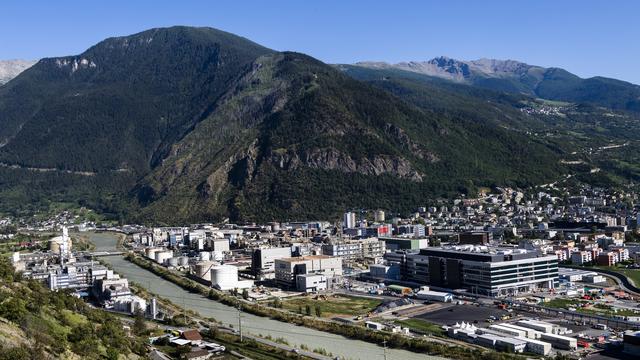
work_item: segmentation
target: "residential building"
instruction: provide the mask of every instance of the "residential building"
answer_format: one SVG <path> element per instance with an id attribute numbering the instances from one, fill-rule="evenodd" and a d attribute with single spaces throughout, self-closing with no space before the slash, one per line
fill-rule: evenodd
<path id="1" fill-rule="evenodd" d="M 492 234 L 488 232 L 466 232 L 458 235 L 458 243 L 462 245 L 464 244 L 481 245 L 486 245 L 490 243 L 492 239 Z"/>
<path id="2" fill-rule="evenodd" d="M 575 251 L 571 253 L 571 261 L 573 264 L 580 265 L 587 263 L 589 263 L 592 261 L 591 252 L 589 251 Z"/>
<path id="3" fill-rule="evenodd" d="M 598 265 L 603 266 L 613 266 L 616 262 L 616 255 L 612 252 L 605 252 L 607 253 L 602 253 L 598 256 L 597 261 Z"/>

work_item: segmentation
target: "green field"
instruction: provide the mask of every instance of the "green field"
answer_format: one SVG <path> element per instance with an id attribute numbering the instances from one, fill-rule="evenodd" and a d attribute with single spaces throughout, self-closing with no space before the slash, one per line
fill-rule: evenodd
<path id="1" fill-rule="evenodd" d="M 407 327 L 413 330 L 417 330 L 418 332 L 425 333 L 437 336 L 444 336 L 445 332 L 439 325 L 423 320 L 416 318 L 404 320 L 399 320 L 395 321 L 396 324 L 405 327 Z"/>
<path id="2" fill-rule="evenodd" d="M 626 269 L 616 269 L 615 271 L 624 275 L 636 286 L 640 286 L 640 270 Z"/>
<path id="3" fill-rule="evenodd" d="M 326 299 L 313 296 L 307 296 L 288 299 L 282 301 L 283 308 L 293 312 L 301 312 L 305 313 L 307 304 L 311 307 L 312 312 L 315 316 L 315 309 L 317 305 L 321 308 L 321 317 L 330 317 L 344 315 L 354 316 L 365 315 L 380 305 L 382 301 L 375 299 L 352 296 L 339 295 L 327 296 Z"/>
<path id="4" fill-rule="evenodd" d="M 580 307 L 581 304 L 589 302 L 588 301 L 576 299 L 554 299 L 550 301 L 545 303 L 544 302 L 544 306 L 552 308 L 562 309 L 566 309 L 569 307 L 575 307 L 577 312 L 581 313 L 608 316 L 620 315 L 621 316 L 636 316 L 638 315 L 634 310 L 621 309 L 616 312 L 614 312 L 611 306 L 606 304 L 597 303 L 593 306 L 588 308 L 584 308 Z"/>

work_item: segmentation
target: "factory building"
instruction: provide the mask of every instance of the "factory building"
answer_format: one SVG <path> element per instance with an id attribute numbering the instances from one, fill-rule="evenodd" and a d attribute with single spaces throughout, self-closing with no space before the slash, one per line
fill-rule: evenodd
<path id="1" fill-rule="evenodd" d="M 285 248 L 263 248 L 255 249 L 252 255 L 252 273 L 256 276 L 256 280 L 273 279 L 275 275 L 275 259 L 289 258 L 292 255 L 290 246 Z"/>
<path id="2" fill-rule="evenodd" d="M 302 274 L 296 276 L 296 290 L 301 291 L 306 293 L 322 291 L 328 289 L 327 281 L 327 277 L 322 274 Z"/>
<path id="3" fill-rule="evenodd" d="M 281 286 L 288 288 L 292 288 L 296 287 L 297 280 L 297 276 L 301 275 L 314 274 L 324 275 L 327 279 L 342 276 L 342 259 L 338 257 L 333 257 L 321 255 L 311 256 L 279 259 L 275 259 L 275 278 L 277 283 Z"/>
<path id="4" fill-rule="evenodd" d="M 366 259 L 374 259 L 381 258 L 384 254 L 386 250 L 385 242 L 377 239 L 378 238 L 370 238 L 366 239 L 343 241 L 338 243 L 322 245 L 322 254 L 325 255 L 335 257 L 341 257 L 345 261 L 350 261 Z"/>
<path id="5" fill-rule="evenodd" d="M 406 256 L 406 280 L 420 283 L 426 283 L 433 286 L 452 288 L 466 288 L 477 294 L 497 297 L 516 295 L 522 293 L 527 293 L 540 288 L 556 288 L 558 281 L 558 263 L 556 255 L 540 256 L 537 252 L 520 249 L 502 249 L 468 246 L 459 246 L 450 248 L 433 248 L 421 249 L 419 253 Z"/>

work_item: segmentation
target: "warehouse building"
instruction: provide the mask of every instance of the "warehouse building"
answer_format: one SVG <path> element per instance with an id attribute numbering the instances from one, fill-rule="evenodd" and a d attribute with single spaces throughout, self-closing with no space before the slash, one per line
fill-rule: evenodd
<path id="1" fill-rule="evenodd" d="M 516 337 L 516 339 L 521 340 L 526 342 L 525 350 L 528 352 L 545 356 L 548 355 L 552 347 L 550 343 L 537 340 L 529 338 Z"/>
<path id="2" fill-rule="evenodd" d="M 511 328 L 517 330 L 524 331 L 525 333 L 525 337 L 531 339 L 540 339 L 541 337 L 541 332 L 533 329 L 508 323 L 503 323 L 499 325 L 501 325 L 504 327 Z"/>
<path id="3" fill-rule="evenodd" d="M 552 347 L 565 350 L 573 350 L 577 349 L 577 339 L 565 336 L 547 333 L 543 333 L 541 339 L 550 343 Z"/>
<path id="4" fill-rule="evenodd" d="M 532 329 L 540 332 L 541 333 L 553 333 L 554 331 L 555 325 L 545 322 L 533 320 L 521 320 L 517 322 L 517 324 L 523 327 Z"/>
<path id="5" fill-rule="evenodd" d="M 422 249 L 416 254 L 406 254 L 406 280 L 421 283 L 428 283 L 429 285 L 448 288 L 466 288 L 477 294 L 497 297 L 504 296 L 512 296 L 542 288 L 550 289 L 556 287 L 558 282 L 558 261 L 556 255 L 544 256 L 540 255 L 535 251 L 529 251 L 522 249 L 505 249 L 470 246 L 458 246 L 449 248 L 432 248 Z"/>

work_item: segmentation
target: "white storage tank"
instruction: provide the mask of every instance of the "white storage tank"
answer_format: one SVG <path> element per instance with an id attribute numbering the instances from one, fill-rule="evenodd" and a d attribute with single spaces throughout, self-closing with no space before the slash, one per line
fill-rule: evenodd
<path id="1" fill-rule="evenodd" d="M 189 262 L 189 258 L 185 256 L 182 256 L 178 258 L 178 262 L 179 266 L 187 266 Z"/>
<path id="2" fill-rule="evenodd" d="M 168 250 L 163 250 L 165 251 L 159 251 L 155 253 L 155 259 L 159 264 L 163 264 L 167 261 L 173 257 L 173 252 Z"/>
<path id="3" fill-rule="evenodd" d="M 237 287 L 238 281 L 238 267 L 231 265 L 219 265 L 211 268 L 211 280 L 212 286 L 218 289 L 223 290 L 229 290 Z"/>
<path id="4" fill-rule="evenodd" d="M 172 267 L 177 267 L 179 262 L 178 263 L 178 258 L 173 257 L 168 260 L 168 265 Z"/>
<path id="5" fill-rule="evenodd" d="M 211 269 L 214 265 L 214 263 L 210 261 L 201 261 L 195 264 L 195 275 L 205 280 L 211 281 Z"/>

